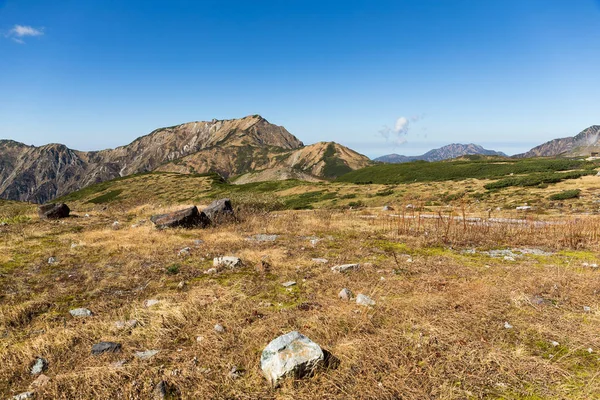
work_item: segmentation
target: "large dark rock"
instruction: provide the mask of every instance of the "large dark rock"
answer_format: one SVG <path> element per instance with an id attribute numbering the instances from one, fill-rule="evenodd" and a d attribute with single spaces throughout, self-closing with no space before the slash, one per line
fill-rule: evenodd
<path id="1" fill-rule="evenodd" d="M 157 228 L 169 228 L 182 227 L 189 228 L 198 226 L 203 227 L 210 225 L 211 221 L 204 212 L 199 212 L 196 206 L 169 213 L 153 216 L 150 218 Z"/>
<path id="2" fill-rule="evenodd" d="M 230 199 L 225 198 L 214 201 L 202 211 L 212 222 L 217 222 L 228 219 L 234 217 L 234 211 L 232 207 Z"/>
<path id="3" fill-rule="evenodd" d="M 62 203 L 57 204 L 55 203 L 49 203 L 51 204 L 42 205 L 38 207 L 38 214 L 40 218 L 45 219 L 56 219 L 65 218 L 69 216 L 70 210 L 66 204 Z"/>
<path id="4" fill-rule="evenodd" d="M 92 347 L 91 353 L 94 355 L 99 355 L 104 353 L 109 352 L 113 353 L 120 352 L 121 348 L 121 344 L 120 343 L 110 342 L 99 342 L 101 343 L 94 344 Z"/>

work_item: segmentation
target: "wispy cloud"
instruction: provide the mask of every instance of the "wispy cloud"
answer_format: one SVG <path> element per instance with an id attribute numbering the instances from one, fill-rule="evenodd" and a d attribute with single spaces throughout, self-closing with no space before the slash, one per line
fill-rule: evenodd
<path id="1" fill-rule="evenodd" d="M 397 118 L 393 127 L 393 128 L 386 125 L 380 130 L 379 129 L 379 134 L 383 136 L 387 142 L 389 142 L 394 145 L 400 145 L 406 143 L 406 137 L 410 130 L 412 125 L 417 122 L 423 118 L 423 116 L 416 116 L 408 117 L 402 116 Z"/>
<path id="2" fill-rule="evenodd" d="M 40 36 L 44 35 L 44 28 L 35 28 L 30 26 L 20 25 L 15 25 L 5 36 L 18 43 L 23 44 L 25 43 L 24 38 Z"/>

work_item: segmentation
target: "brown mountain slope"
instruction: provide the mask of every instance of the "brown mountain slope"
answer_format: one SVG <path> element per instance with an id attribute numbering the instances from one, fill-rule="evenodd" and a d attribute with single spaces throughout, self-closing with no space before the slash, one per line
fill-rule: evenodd
<path id="1" fill-rule="evenodd" d="M 533 148 L 526 153 L 517 155 L 517 157 L 541 157 L 564 156 L 570 157 L 583 156 L 590 156 L 592 152 L 600 152 L 600 125 L 594 125 L 584 130 L 574 137 L 570 137 L 555 139 Z"/>
<path id="2" fill-rule="evenodd" d="M 234 183 L 245 183 L 272 180 L 297 179 L 314 181 L 337 177 L 347 172 L 367 166 L 372 162 L 366 157 L 348 148 L 333 142 L 322 142 L 292 150 L 283 150 L 279 148 L 249 146 L 230 146 L 226 148 L 212 148 L 203 150 L 161 166 L 156 170 L 169 172 L 190 173 L 217 172 L 226 178 L 237 177 Z"/>
<path id="3" fill-rule="evenodd" d="M 298 148 L 304 146 L 299 140 L 282 127 L 271 124 L 260 116 L 256 115 L 239 119 L 227 120 L 213 120 L 209 122 L 194 122 L 156 130 L 149 134 L 139 138 L 128 145 L 113 149 L 94 152 L 84 152 L 72 150 L 61 144 L 52 144 L 39 147 L 29 146 L 16 142 L 7 140 L 0 141 L 0 198 L 41 203 L 89 185 L 118 177 L 141 172 L 152 171 L 165 162 L 183 157 L 201 150 L 210 149 L 215 153 L 230 146 L 268 146 L 285 150 Z"/>

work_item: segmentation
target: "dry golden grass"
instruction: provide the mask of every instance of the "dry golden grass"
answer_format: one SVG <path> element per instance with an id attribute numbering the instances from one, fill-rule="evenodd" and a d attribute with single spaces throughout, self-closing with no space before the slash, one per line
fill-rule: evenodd
<path id="1" fill-rule="evenodd" d="M 447 219 L 421 219 L 416 211 L 395 217 L 376 209 L 358 211 L 287 211 L 253 214 L 241 211 L 240 222 L 204 230 L 155 230 L 147 220 L 151 214 L 175 207 L 137 204 L 133 207 L 86 208 L 91 215 L 54 222 L 31 219 L 0 227 L 0 398 L 26 391 L 34 379 L 28 372 L 37 355 L 47 359 L 49 383 L 35 391 L 38 399 L 148 399 L 158 381 L 167 380 L 176 399 L 379 399 L 554 398 L 591 399 L 600 394 L 600 300 L 600 271 L 583 265 L 598 263 L 598 218 L 543 218 L 557 223 L 536 227 L 532 216 L 526 224 L 463 223 L 460 205 L 442 215 Z M 271 339 L 297 329 L 332 353 L 340 364 L 301 381 L 286 380 L 280 389 L 271 389 L 259 371 L 260 353 Z M 533 247 L 554 252 L 550 255 L 523 255 L 511 261 L 462 250 Z M 243 268 L 214 275 L 203 274 L 217 255 L 237 255 L 245 262 Z M 344 287 L 370 296 L 378 303 L 371 309 L 338 300 L 337 293 Z M 100 341 L 115 341 L 124 345 L 121 353 L 92 357 L 91 345 Z M 329 267 L 346 262 L 361 262 L 361 270 L 334 275 Z M 88 307 L 96 315 L 83 319 L 72 318 L 67 311 L 76 307 Z M 245 239 L 257 233 L 280 234 L 276 242 L 256 242 Z M 137 319 L 140 326 L 127 330 L 115 329 L 115 320 Z M 154 348 L 161 352 L 147 361 L 134 358 L 133 353 Z M 483 216 L 478 204 L 464 210 L 465 217 Z M 227 376 L 233 365 L 246 371 L 236 381 Z M 280 285 L 289 279 L 299 283 L 289 291 Z M 159 299 L 160 303 L 147 309 L 143 304 L 146 299 Z M 216 322 L 227 328 L 221 335 L 212 330 Z M 312 263 L 314 257 L 328 258 L 328 265 Z M 177 255 L 184 246 L 192 248 L 189 256 Z M 128 360 L 121 368 L 112 364 L 120 360 Z M 46 262 L 51 255 L 59 262 L 51 265 Z M 264 259 L 269 263 L 268 271 L 261 266 Z M 313 246 L 311 237 L 322 238 Z M 514 328 L 503 328 L 506 321 Z"/>

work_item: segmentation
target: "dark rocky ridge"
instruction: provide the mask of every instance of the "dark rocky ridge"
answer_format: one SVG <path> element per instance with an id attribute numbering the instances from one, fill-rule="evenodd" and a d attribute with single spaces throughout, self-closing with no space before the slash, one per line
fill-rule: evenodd
<path id="1" fill-rule="evenodd" d="M 431 150 L 422 155 L 416 156 L 407 156 L 395 154 L 386 155 L 375 159 L 374 161 L 389 163 L 400 163 L 421 160 L 432 162 L 455 158 L 467 155 L 507 156 L 504 153 L 485 149 L 481 146 L 474 144 L 459 144 L 455 143 L 441 147 L 441 148 Z"/>

